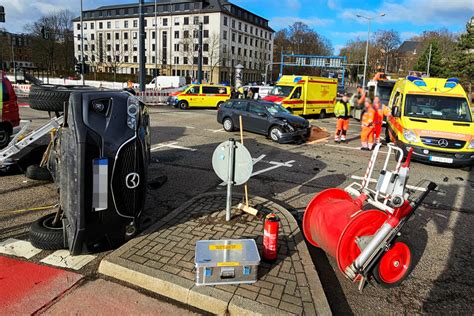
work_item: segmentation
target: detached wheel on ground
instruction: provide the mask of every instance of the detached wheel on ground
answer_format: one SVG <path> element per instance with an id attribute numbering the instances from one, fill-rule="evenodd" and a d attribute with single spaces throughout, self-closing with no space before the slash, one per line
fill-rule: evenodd
<path id="1" fill-rule="evenodd" d="M 281 128 L 277 126 L 274 126 L 270 128 L 269 135 L 272 140 L 276 142 L 280 142 L 279 141 L 282 136 L 283 132 Z"/>
<path id="2" fill-rule="evenodd" d="M 57 226 L 53 225 L 56 214 L 57 213 L 53 213 L 42 217 L 32 223 L 30 227 L 29 236 L 31 244 L 37 248 L 45 250 L 57 250 L 65 248 L 64 236 L 63 231 L 62 222 L 60 219 Z"/>
<path id="3" fill-rule="evenodd" d="M 95 88 L 84 86 L 72 86 L 50 85 L 32 85 L 29 96 L 30 102 L 30 108 L 37 110 L 43 111 L 58 112 L 62 112 L 64 108 L 64 103 L 69 101 L 69 97 L 71 92 L 83 90 L 92 90 Z"/>
<path id="4" fill-rule="evenodd" d="M 413 261 L 410 246 L 404 241 L 396 241 L 389 250 L 384 253 L 375 267 L 373 273 L 373 275 L 376 280 L 382 287 L 389 288 L 395 287 L 401 284 L 410 274 L 413 268 Z"/>
<path id="5" fill-rule="evenodd" d="M 179 101 L 178 106 L 180 109 L 184 110 L 188 109 L 189 105 L 188 105 L 187 101 L 186 101 L 182 100 L 184 101 Z"/>
<path id="6" fill-rule="evenodd" d="M 0 149 L 2 149 L 8 145 L 10 141 L 11 134 L 10 129 L 9 130 L 6 126 L 0 125 Z"/>
<path id="7" fill-rule="evenodd" d="M 225 131 L 230 132 L 234 131 L 235 129 L 233 122 L 230 118 L 225 118 L 223 122 L 223 127 Z"/>
<path id="8" fill-rule="evenodd" d="M 49 181 L 53 180 L 52 176 L 49 170 L 45 167 L 41 167 L 38 165 L 31 165 L 27 167 L 25 174 L 26 177 L 33 180 Z"/>

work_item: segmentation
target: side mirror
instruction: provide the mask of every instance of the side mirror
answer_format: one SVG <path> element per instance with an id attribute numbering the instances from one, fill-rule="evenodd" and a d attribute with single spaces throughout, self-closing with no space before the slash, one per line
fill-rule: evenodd
<path id="1" fill-rule="evenodd" d="M 392 109 L 392 116 L 397 117 L 399 116 L 399 111 L 398 106 L 394 106 Z"/>

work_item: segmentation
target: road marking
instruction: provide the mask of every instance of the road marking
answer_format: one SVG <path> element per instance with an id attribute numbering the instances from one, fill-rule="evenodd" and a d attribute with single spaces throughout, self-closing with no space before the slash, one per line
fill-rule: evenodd
<path id="1" fill-rule="evenodd" d="M 185 126 L 185 128 L 190 129 L 195 129 L 195 127 L 191 126 Z"/>
<path id="2" fill-rule="evenodd" d="M 341 145 L 333 144 L 325 144 L 323 145 L 333 147 L 340 148 L 354 150 L 361 151 L 360 147 L 354 147 Z M 383 151 L 378 151 L 381 153 L 387 154 L 389 152 Z"/>
<path id="3" fill-rule="evenodd" d="M 179 143 L 177 142 L 171 142 L 167 143 L 163 143 L 151 148 L 151 152 L 154 152 L 160 150 L 158 149 L 166 148 L 170 148 L 184 150 L 191 151 L 195 151 L 198 149 L 175 145 Z"/>
<path id="4" fill-rule="evenodd" d="M 73 269 L 77 271 L 97 257 L 92 255 L 87 255 L 71 256 L 69 250 L 58 250 L 41 260 L 40 262 L 51 265 L 60 267 Z"/>
<path id="5" fill-rule="evenodd" d="M 259 162 L 264 158 L 267 156 L 264 154 L 263 154 L 257 158 L 252 158 L 253 164 L 254 165 Z"/>
<path id="6" fill-rule="evenodd" d="M 211 129 L 205 129 L 205 130 L 213 133 L 224 132 L 226 131 L 222 128 L 220 129 L 215 129 L 217 130 Z"/>
<path id="7" fill-rule="evenodd" d="M 28 259 L 36 255 L 42 251 L 42 250 L 35 247 L 28 241 L 20 240 L 12 238 L 7 239 L 7 240 L 0 242 L 0 253 L 1 253 L 18 257 L 22 257 Z"/>

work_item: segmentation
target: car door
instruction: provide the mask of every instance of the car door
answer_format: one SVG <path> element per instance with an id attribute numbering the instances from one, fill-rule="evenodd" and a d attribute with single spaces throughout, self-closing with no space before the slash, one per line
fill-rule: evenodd
<path id="1" fill-rule="evenodd" d="M 233 100 L 232 111 L 232 115 L 231 117 L 234 124 L 234 126 L 240 127 L 240 124 L 239 117 L 242 116 L 243 126 L 245 130 L 248 130 L 247 125 L 247 115 L 248 101 L 244 100 Z"/>
<path id="2" fill-rule="evenodd" d="M 254 101 L 250 101 L 248 106 L 248 110 L 246 122 L 248 129 L 254 132 L 265 134 L 267 133 L 268 125 L 268 113 L 266 109 L 264 104 Z"/>

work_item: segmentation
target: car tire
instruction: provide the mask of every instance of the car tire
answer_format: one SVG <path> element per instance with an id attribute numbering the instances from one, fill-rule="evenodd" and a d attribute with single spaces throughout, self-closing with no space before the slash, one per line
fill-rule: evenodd
<path id="1" fill-rule="evenodd" d="M 189 106 L 188 102 L 183 100 L 184 101 L 179 101 L 178 106 L 181 110 L 185 110 L 189 108 Z"/>
<path id="2" fill-rule="evenodd" d="M 11 133 L 9 129 L 4 125 L 0 125 L 0 149 L 2 149 L 6 147 L 9 143 L 10 141 Z"/>
<path id="3" fill-rule="evenodd" d="M 52 181 L 52 176 L 49 170 L 45 167 L 41 167 L 38 165 L 33 164 L 27 167 L 25 174 L 25 175 L 28 179 L 44 181 Z"/>
<path id="4" fill-rule="evenodd" d="M 235 129 L 235 127 L 233 122 L 231 118 L 228 117 L 223 120 L 223 127 L 225 131 L 230 132 L 234 131 Z"/>
<path id="5" fill-rule="evenodd" d="M 215 108 L 219 109 L 222 105 L 224 102 L 221 101 L 217 103 L 217 107 Z"/>
<path id="6" fill-rule="evenodd" d="M 69 101 L 70 93 L 75 91 L 82 90 L 90 90 L 95 88 L 90 87 L 80 86 L 73 86 L 51 85 L 32 85 L 29 96 L 30 104 L 30 108 L 37 110 L 43 111 L 56 112 L 62 112 L 64 108 L 64 103 Z"/>
<path id="7" fill-rule="evenodd" d="M 319 115 L 319 119 L 324 119 L 326 117 L 326 113 L 325 110 L 321 110 L 320 114 Z"/>
<path id="8" fill-rule="evenodd" d="M 40 218 L 31 224 L 29 232 L 29 238 L 32 245 L 37 248 L 45 250 L 55 250 L 66 249 L 65 244 L 62 221 L 60 226 L 54 227 L 51 225 L 57 213 L 52 213 L 54 214 L 49 214 Z"/>
<path id="9" fill-rule="evenodd" d="M 270 128 L 269 132 L 269 136 L 271 140 L 275 142 L 279 142 L 280 139 L 282 135 L 282 129 L 278 126 L 274 126 Z"/>

